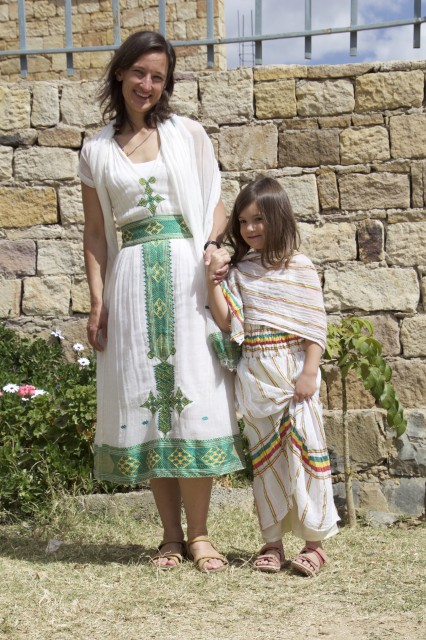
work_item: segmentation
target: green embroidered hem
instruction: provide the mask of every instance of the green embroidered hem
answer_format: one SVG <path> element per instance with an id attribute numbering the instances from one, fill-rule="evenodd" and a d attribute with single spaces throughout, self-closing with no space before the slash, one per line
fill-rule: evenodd
<path id="1" fill-rule="evenodd" d="M 152 241 L 174 239 L 191 238 L 192 235 L 183 218 L 181 215 L 156 215 L 156 216 L 122 226 L 122 246 L 127 247 Z"/>
<path id="2" fill-rule="evenodd" d="M 242 354 L 242 346 L 230 340 L 229 336 L 219 331 L 208 335 L 208 339 L 213 348 L 218 359 L 223 367 L 231 371 L 235 371 Z"/>
<path id="3" fill-rule="evenodd" d="M 111 447 L 107 445 L 95 446 L 95 478 L 120 484 L 136 484 L 149 479 L 160 477 L 208 477 L 221 475 L 246 468 L 240 435 L 236 435 L 208 440 L 189 440 L 164 438 L 128 448 Z"/>

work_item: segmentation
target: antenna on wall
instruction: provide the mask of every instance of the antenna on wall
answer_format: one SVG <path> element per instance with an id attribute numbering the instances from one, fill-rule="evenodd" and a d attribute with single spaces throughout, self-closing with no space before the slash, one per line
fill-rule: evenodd
<path id="1" fill-rule="evenodd" d="M 255 42 L 239 42 L 239 66 L 245 66 L 254 67 L 255 59 Z M 245 28 L 245 14 L 240 15 L 240 11 L 238 9 L 237 13 L 238 21 L 238 37 L 246 37 Z M 253 36 L 254 31 L 253 22 L 253 12 L 251 9 L 250 14 L 251 32 L 249 35 Z"/>

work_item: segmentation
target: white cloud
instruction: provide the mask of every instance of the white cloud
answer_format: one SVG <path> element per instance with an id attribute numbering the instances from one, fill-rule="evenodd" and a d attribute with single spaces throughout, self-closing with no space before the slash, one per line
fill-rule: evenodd
<path id="1" fill-rule="evenodd" d="M 313 37 L 312 42 L 312 61 L 304 59 L 304 38 L 267 41 L 263 42 L 263 64 L 308 64 L 356 62 L 378 60 L 411 60 L 426 58 L 426 24 L 423 28 L 422 49 L 413 49 L 413 26 L 408 26 L 376 31 L 364 31 L 358 33 L 358 57 L 349 57 L 349 33 Z M 263 0 L 262 30 L 264 34 L 297 31 L 303 30 L 305 22 L 304 3 L 291 0 Z M 358 24 L 368 24 L 405 18 L 411 18 L 413 14 L 413 3 L 406 0 L 358 0 Z M 312 0 L 312 29 L 344 27 L 350 25 L 350 0 Z M 225 0 L 226 22 L 226 32 L 228 36 L 238 36 L 238 12 L 240 20 L 240 33 L 242 36 L 242 16 L 245 18 L 245 35 L 251 35 L 251 10 L 254 18 L 255 1 Z M 238 45 L 228 45 L 228 67 L 239 66 Z M 250 45 L 245 45 L 243 52 L 240 45 L 240 53 L 244 53 L 246 65 L 251 66 Z"/>

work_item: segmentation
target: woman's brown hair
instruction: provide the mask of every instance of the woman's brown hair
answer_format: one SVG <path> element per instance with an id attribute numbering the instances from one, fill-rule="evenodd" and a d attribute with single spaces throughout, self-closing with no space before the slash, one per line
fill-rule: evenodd
<path id="1" fill-rule="evenodd" d="M 277 180 L 267 177 L 260 177 L 246 185 L 240 192 L 236 199 L 228 224 L 225 238 L 233 248 L 232 264 L 238 263 L 248 252 L 250 248 L 241 236 L 239 217 L 245 208 L 255 203 L 264 220 L 265 232 L 265 240 L 261 255 L 263 267 L 277 267 L 286 265 L 299 244 L 299 236 L 296 222 L 292 208 L 286 192 Z"/>
<path id="2" fill-rule="evenodd" d="M 170 43 L 159 33 L 150 31 L 139 31 L 128 37 L 115 53 L 106 69 L 99 95 L 100 102 L 103 107 L 103 116 L 104 122 L 115 118 L 114 129 L 118 133 L 126 123 L 132 124 L 129 120 L 122 92 L 121 81 L 117 80 L 117 71 L 129 69 L 141 55 L 155 51 L 165 53 L 168 61 L 168 68 L 164 88 L 160 100 L 146 116 L 146 123 L 149 128 L 153 127 L 169 118 L 171 113 L 169 103 L 174 87 L 174 72 L 176 61 L 175 51 Z"/>

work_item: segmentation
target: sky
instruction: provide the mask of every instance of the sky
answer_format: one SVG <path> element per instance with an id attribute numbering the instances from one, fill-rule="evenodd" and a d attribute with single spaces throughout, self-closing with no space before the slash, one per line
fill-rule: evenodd
<path id="1" fill-rule="evenodd" d="M 388 29 L 358 32 L 358 56 L 349 56 L 349 33 L 312 37 L 312 60 L 307 60 L 304 56 L 304 38 L 286 39 L 263 42 L 263 64 L 336 64 L 396 60 L 415 60 L 426 59 L 426 23 L 421 26 L 421 49 L 413 49 L 413 26 L 394 27 Z M 263 0 L 262 21 L 262 33 L 267 34 L 281 33 L 304 30 L 305 20 L 305 0 Z M 358 24 L 368 24 L 414 17 L 414 0 L 358 0 Z M 344 27 L 350 25 L 350 0 L 311 0 L 312 8 L 312 29 Z M 251 22 L 254 22 L 255 0 L 225 0 L 226 37 L 243 35 L 243 16 L 244 18 L 244 35 L 248 36 L 252 34 Z M 240 66 L 253 66 L 253 50 L 251 45 L 240 46 L 227 44 L 227 57 L 228 69 Z M 422 0 L 422 15 L 426 15 L 426 0 Z"/>

